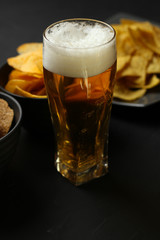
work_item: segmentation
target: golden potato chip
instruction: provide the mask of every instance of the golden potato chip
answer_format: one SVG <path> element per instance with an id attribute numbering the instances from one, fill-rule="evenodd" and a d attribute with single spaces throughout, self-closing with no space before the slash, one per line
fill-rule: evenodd
<path id="1" fill-rule="evenodd" d="M 47 98 L 47 96 L 45 95 L 38 95 L 32 94 L 24 90 L 17 86 L 15 90 L 15 94 L 26 97 L 35 98 Z"/>
<path id="2" fill-rule="evenodd" d="M 117 41 L 117 47 L 119 48 L 118 55 L 122 56 L 122 55 L 126 54 L 124 55 L 132 55 L 136 50 L 136 48 L 129 36 L 129 34 L 126 34 L 122 36 L 117 36 L 118 40 Z M 119 39 L 120 37 L 120 41 Z"/>
<path id="3" fill-rule="evenodd" d="M 32 80 L 34 81 L 28 81 L 28 85 L 26 89 L 27 91 L 31 93 L 37 91 L 43 87 L 44 86 L 43 82 L 37 79 Z"/>
<path id="4" fill-rule="evenodd" d="M 146 93 L 146 89 L 132 89 L 128 88 L 128 85 L 127 87 L 124 81 L 126 80 L 122 79 L 124 80 L 119 80 L 116 84 L 114 89 L 113 96 L 114 98 L 118 98 L 125 101 L 133 101 L 141 97 Z"/>
<path id="5" fill-rule="evenodd" d="M 132 57 L 129 64 L 121 73 L 120 75 L 121 79 L 123 77 L 133 77 L 134 83 L 131 87 L 134 87 L 134 84 L 137 87 L 141 87 L 145 84 L 146 74 L 146 67 L 148 62 L 145 58 L 141 56 L 135 56 L 137 55 L 133 56 Z"/>
<path id="6" fill-rule="evenodd" d="M 29 92 L 32 93 L 32 91 L 38 90 L 43 87 L 43 82 L 41 80 L 37 79 L 35 79 L 31 81 L 20 79 L 11 79 L 13 80 L 9 80 L 5 87 L 6 90 L 10 92 L 15 93 L 17 86 L 24 90 Z"/>
<path id="7" fill-rule="evenodd" d="M 119 72 L 125 68 L 129 63 L 131 59 L 131 56 L 129 55 L 125 55 L 127 56 L 120 56 L 117 60 L 117 72 Z"/>
<path id="8" fill-rule="evenodd" d="M 149 22 L 146 22 L 142 23 L 138 23 L 134 25 L 134 24 L 131 25 L 129 29 L 130 32 L 132 36 L 132 38 L 142 44 L 149 49 L 158 54 L 160 54 L 160 46 L 156 43 L 158 42 L 156 37 L 155 34 L 153 26 Z"/>
<path id="9" fill-rule="evenodd" d="M 5 87 L 6 90 L 12 93 L 15 93 L 15 90 L 18 85 L 19 87 L 24 89 L 28 86 L 28 82 L 24 80 L 14 79 L 9 81 L 8 82 Z"/>
<path id="10" fill-rule="evenodd" d="M 158 47 L 160 47 L 160 28 L 156 26 L 153 25 L 153 27 L 155 34 L 155 40 Z"/>
<path id="11" fill-rule="evenodd" d="M 35 43 L 31 42 L 33 43 L 25 43 L 21 45 L 17 48 L 17 53 L 18 51 L 19 55 L 7 59 L 8 64 L 12 67 L 13 67 L 13 69 L 10 73 L 8 78 L 8 82 L 5 87 L 6 89 L 7 90 L 15 94 L 21 95 L 27 97 L 34 97 L 41 98 L 46 97 L 46 95 L 44 83 L 43 68 L 42 61 L 42 47 L 43 47 L 42 43 Z"/>
<path id="12" fill-rule="evenodd" d="M 42 76 L 43 72 L 42 57 L 42 52 L 39 50 L 35 51 L 34 51 L 21 54 L 15 57 L 10 58 L 7 60 L 8 64 L 14 68 L 23 72 L 37 74 L 41 74 Z"/>
<path id="13" fill-rule="evenodd" d="M 44 80 L 42 76 L 38 75 L 38 77 L 38 78 L 34 76 L 37 76 L 36 74 L 33 74 L 33 75 L 22 72 L 18 70 L 12 70 L 10 74 L 9 73 L 9 78 L 8 82 L 5 87 L 5 89 L 13 93 L 14 93 L 14 88 L 15 90 L 16 86 L 22 87 L 21 88 L 30 92 L 36 89 L 36 90 L 41 88 L 44 87 Z"/>
<path id="14" fill-rule="evenodd" d="M 121 74 L 121 70 L 122 72 L 123 70 L 129 63 L 131 59 L 131 56 L 129 55 L 125 55 L 127 56 L 119 56 L 117 59 L 117 67 L 116 78 L 118 79 Z"/>
<path id="15" fill-rule="evenodd" d="M 116 38 L 117 50 L 118 48 L 117 54 L 118 56 L 131 55 L 135 52 L 136 48 L 136 47 L 130 35 L 127 26 L 126 28 L 121 26 L 122 25 L 112 25 L 116 31 Z"/>
<path id="16" fill-rule="evenodd" d="M 149 48 L 145 45 L 144 44 L 142 38 L 142 36 L 141 36 L 138 28 L 133 27 L 129 27 L 128 30 L 131 37 L 135 45 L 136 49 L 136 53 L 140 54 L 139 53 L 139 51 L 143 51 L 144 54 L 146 52 L 144 51 L 149 51 L 149 52 L 151 51 L 152 53 L 152 50 L 148 49 Z"/>
<path id="17" fill-rule="evenodd" d="M 34 43 L 25 43 L 21 45 L 17 48 L 17 52 L 20 54 L 28 52 L 37 51 L 38 50 L 42 51 L 43 45 L 42 43 L 38 43 L 32 42 Z"/>
<path id="18" fill-rule="evenodd" d="M 147 73 L 149 74 L 153 74 L 151 73 L 156 74 L 160 73 L 160 56 L 156 55 L 154 55 L 151 62 L 149 64 L 147 68 Z"/>
<path id="19" fill-rule="evenodd" d="M 148 78 L 146 81 L 146 84 L 142 87 L 145 89 L 150 89 L 160 84 L 160 80 L 156 75 L 152 75 L 149 77 Z"/>
<path id="20" fill-rule="evenodd" d="M 43 76 L 44 75 L 38 74 L 29 73 L 23 72 L 15 69 L 11 71 L 9 75 L 9 80 L 14 79 L 21 79 L 32 80 L 34 78 L 39 78 L 43 81 L 44 81 Z"/>
<path id="21" fill-rule="evenodd" d="M 148 64 L 152 59 L 154 54 L 150 49 L 146 48 L 143 46 L 138 46 L 137 44 L 137 49 L 135 53 L 135 55 L 140 56 L 142 56 L 144 58 L 148 61 Z"/>

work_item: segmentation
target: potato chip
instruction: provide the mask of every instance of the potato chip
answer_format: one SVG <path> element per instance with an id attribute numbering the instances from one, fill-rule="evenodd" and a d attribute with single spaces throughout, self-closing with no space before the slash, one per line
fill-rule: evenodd
<path id="1" fill-rule="evenodd" d="M 17 87 L 17 86 L 24 90 L 32 93 L 32 91 L 38 90 L 42 88 L 43 86 L 43 82 L 38 79 L 35 79 L 31 81 L 29 81 L 21 79 L 13 79 L 9 81 L 8 82 L 5 87 L 6 90 L 13 93 L 17 93 L 15 91 Z"/>
<path id="2" fill-rule="evenodd" d="M 121 73 L 123 70 L 129 63 L 131 59 L 131 56 L 127 55 L 125 56 L 119 56 L 117 60 L 117 67 L 116 78 L 118 79 L 120 77 Z"/>
<path id="3" fill-rule="evenodd" d="M 116 84 L 114 89 L 113 96 L 114 98 L 118 98 L 122 100 L 129 101 L 133 101 L 141 97 L 146 93 L 146 89 L 133 89 L 127 88 L 129 87 L 125 84 L 125 80 L 123 79 L 121 79 L 121 80 L 116 83 L 118 84 Z"/>
<path id="4" fill-rule="evenodd" d="M 24 89 L 27 88 L 28 84 L 28 82 L 24 80 L 14 79 L 9 81 L 8 82 L 5 87 L 6 90 L 12 93 L 15 93 L 15 90 L 18 85 L 19 87 Z"/>
<path id="5" fill-rule="evenodd" d="M 149 60 L 151 60 L 151 59 L 153 55 L 153 51 L 150 49 L 145 45 L 144 44 L 137 28 L 129 27 L 128 26 L 128 31 L 130 36 L 132 40 L 132 43 L 133 41 L 135 46 L 135 50 L 134 54 L 137 55 L 139 55 L 144 57 Z"/>
<path id="6" fill-rule="evenodd" d="M 151 62 L 149 64 L 147 68 L 147 73 L 149 74 L 153 74 L 151 73 L 156 74 L 160 73 L 160 56 L 156 55 L 154 55 Z"/>
<path id="7" fill-rule="evenodd" d="M 133 39 L 135 39 L 136 42 L 139 41 L 139 43 L 143 44 L 143 46 L 147 47 L 149 49 L 154 52 L 158 54 L 160 54 L 160 48 L 157 44 L 155 34 L 151 24 L 147 23 L 146 24 L 134 26 L 132 23 L 131 28 L 130 26 L 129 30 L 131 34 Z"/>
<path id="8" fill-rule="evenodd" d="M 125 55 L 127 56 L 120 56 L 117 60 L 117 72 L 119 72 L 123 70 L 129 63 L 131 59 L 131 56 L 129 55 Z"/>
<path id="9" fill-rule="evenodd" d="M 9 65 L 16 69 L 21 71 L 23 72 L 37 74 L 41 74 L 42 76 L 43 72 L 42 57 L 42 52 L 39 50 L 35 51 L 34 51 L 21 54 L 15 57 L 10 58 L 7 60 Z"/>
<path id="10" fill-rule="evenodd" d="M 38 43 L 32 42 L 34 43 L 25 43 L 21 45 L 17 48 L 17 52 L 20 54 L 28 52 L 37 51 L 38 50 L 42 51 L 43 45 L 42 43 Z"/>
<path id="11" fill-rule="evenodd" d="M 10 73 L 8 78 L 8 82 L 5 87 L 5 89 L 15 94 L 16 94 L 27 97 L 42 98 L 47 97 L 46 94 L 44 83 L 43 69 L 42 60 L 42 47 L 43 47 L 42 43 L 24 43 L 17 48 L 18 55 L 14 57 L 9 58 L 7 61 L 10 66 L 14 68 L 13 69 Z"/>
<path id="12" fill-rule="evenodd" d="M 149 77 L 148 78 L 146 81 L 146 84 L 142 87 L 145 89 L 150 89 L 160 84 L 160 80 L 156 75 L 152 75 Z"/>
<path id="13" fill-rule="evenodd" d="M 9 80 L 14 79 L 21 79 L 32 80 L 34 78 L 39 78 L 43 81 L 44 81 L 43 76 L 44 75 L 38 74 L 29 73 L 23 72 L 15 69 L 11 71 L 9 75 Z"/>
<path id="14" fill-rule="evenodd" d="M 129 77 L 130 81 L 130 87 L 135 87 L 140 88 L 145 84 L 146 74 L 146 67 L 148 62 L 145 58 L 141 56 L 135 56 L 137 55 L 133 56 L 132 57 L 129 64 L 121 73 L 120 77 Z M 131 84 L 131 79 L 133 80 Z"/>
<path id="15" fill-rule="evenodd" d="M 131 55 L 135 52 L 136 48 L 136 47 L 128 31 L 128 28 L 127 27 L 125 28 L 120 25 L 116 26 L 118 25 L 113 25 L 114 29 L 115 28 L 117 35 L 116 37 L 117 41 L 116 39 L 117 49 L 118 49 L 117 54 L 118 56 Z"/>
<path id="16" fill-rule="evenodd" d="M 45 95 L 38 95 L 32 94 L 24 90 L 17 86 L 15 90 L 15 94 L 26 97 L 35 98 L 47 98 L 47 96 Z"/>
<path id="17" fill-rule="evenodd" d="M 158 47 L 160 47 L 160 28 L 156 26 L 153 25 L 153 27 L 155 34 L 155 40 Z"/>

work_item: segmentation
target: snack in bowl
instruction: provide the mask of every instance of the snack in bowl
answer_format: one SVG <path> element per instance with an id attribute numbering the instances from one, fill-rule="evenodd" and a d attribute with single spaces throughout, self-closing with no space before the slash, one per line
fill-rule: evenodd
<path id="1" fill-rule="evenodd" d="M 13 120 L 14 114 L 13 108 L 12 110 L 8 105 L 7 101 L 1 98 L 0 99 L 0 138 L 1 138 L 6 135 L 9 131 Z"/>
<path id="2" fill-rule="evenodd" d="M 10 163 L 11 163 L 17 148 L 19 140 L 21 130 L 22 110 L 20 105 L 16 99 L 9 95 L 0 91 L 0 122 L 1 134 L 4 135 L 0 137 L 0 180 L 2 180 L 1 178 L 3 175 L 4 177 Z"/>
<path id="3" fill-rule="evenodd" d="M 114 90 L 113 97 L 125 101 L 133 101 L 145 95 L 148 89 L 154 88 L 156 86 L 160 84 L 160 28 L 154 25 L 149 22 L 140 22 L 127 19 L 121 19 L 120 24 L 116 24 L 112 25 L 116 31 L 117 37 L 117 68 L 116 81 Z"/>
<path id="4" fill-rule="evenodd" d="M 5 89 L 10 92 L 21 96 L 36 98 L 46 98 L 46 94 L 45 89 L 43 76 L 42 55 L 42 43 L 27 43 L 20 45 L 17 49 L 17 51 L 18 55 L 14 57 L 8 58 L 7 61 L 8 63 L 13 69 L 9 75 L 9 78 L 7 84 L 5 85 Z"/>

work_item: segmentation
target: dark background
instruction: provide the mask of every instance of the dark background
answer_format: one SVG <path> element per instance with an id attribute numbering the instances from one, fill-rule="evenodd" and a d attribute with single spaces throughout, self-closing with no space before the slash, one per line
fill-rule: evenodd
<path id="1" fill-rule="evenodd" d="M 12 166 L 8 170 L 5 177 L 0 180 L 0 239 L 13 239 L 18 240 L 22 239 L 55 240 L 73 239 L 108 240 L 160 240 L 160 234 L 159 226 L 160 222 L 160 118 L 159 114 L 160 104 L 145 108 L 130 108 L 113 106 L 110 126 L 109 149 L 109 174 L 101 178 L 77 188 L 73 186 L 59 175 L 53 167 L 53 156 L 52 135 L 46 136 L 40 136 L 34 135 L 22 128 L 19 144 Z M 25 42 L 42 41 L 42 33 L 48 25 L 58 20 L 75 17 L 84 17 L 105 20 L 118 13 L 127 13 L 160 23 L 160 3 L 156 1 L 142 1 L 138 0 L 130 1 L 114 1 L 108 0 L 90 1 L 64 1 L 58 0 L 30 1 L 4 1 L 0 0 L 0 67 L 4 64 L 7 58 L 16 55 L 16 47 Z"/>

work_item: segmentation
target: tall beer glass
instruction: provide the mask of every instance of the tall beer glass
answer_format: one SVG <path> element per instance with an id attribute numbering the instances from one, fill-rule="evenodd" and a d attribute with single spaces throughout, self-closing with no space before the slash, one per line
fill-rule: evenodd
<path id="1" fill-rule="evenodd" d="M 108 131 L 112 102 L 112 97 L 116 67 L 116 39 L 114 29 L 109 25 L 101 21 L 89 19 L 81 19 L 70 19 L 58 22 L 51 25 L 45 30 L 43 37 L 43 58 L 44 76 L 51 116 L 56 135 L 57 147 L 57 152 L 55 162 L 57 170 L 65 177 L 70 180 L 73 184 L 78 185 L 82 184 L 90 180 L 101 176 L 107 173 L 108 167 Z"/>

